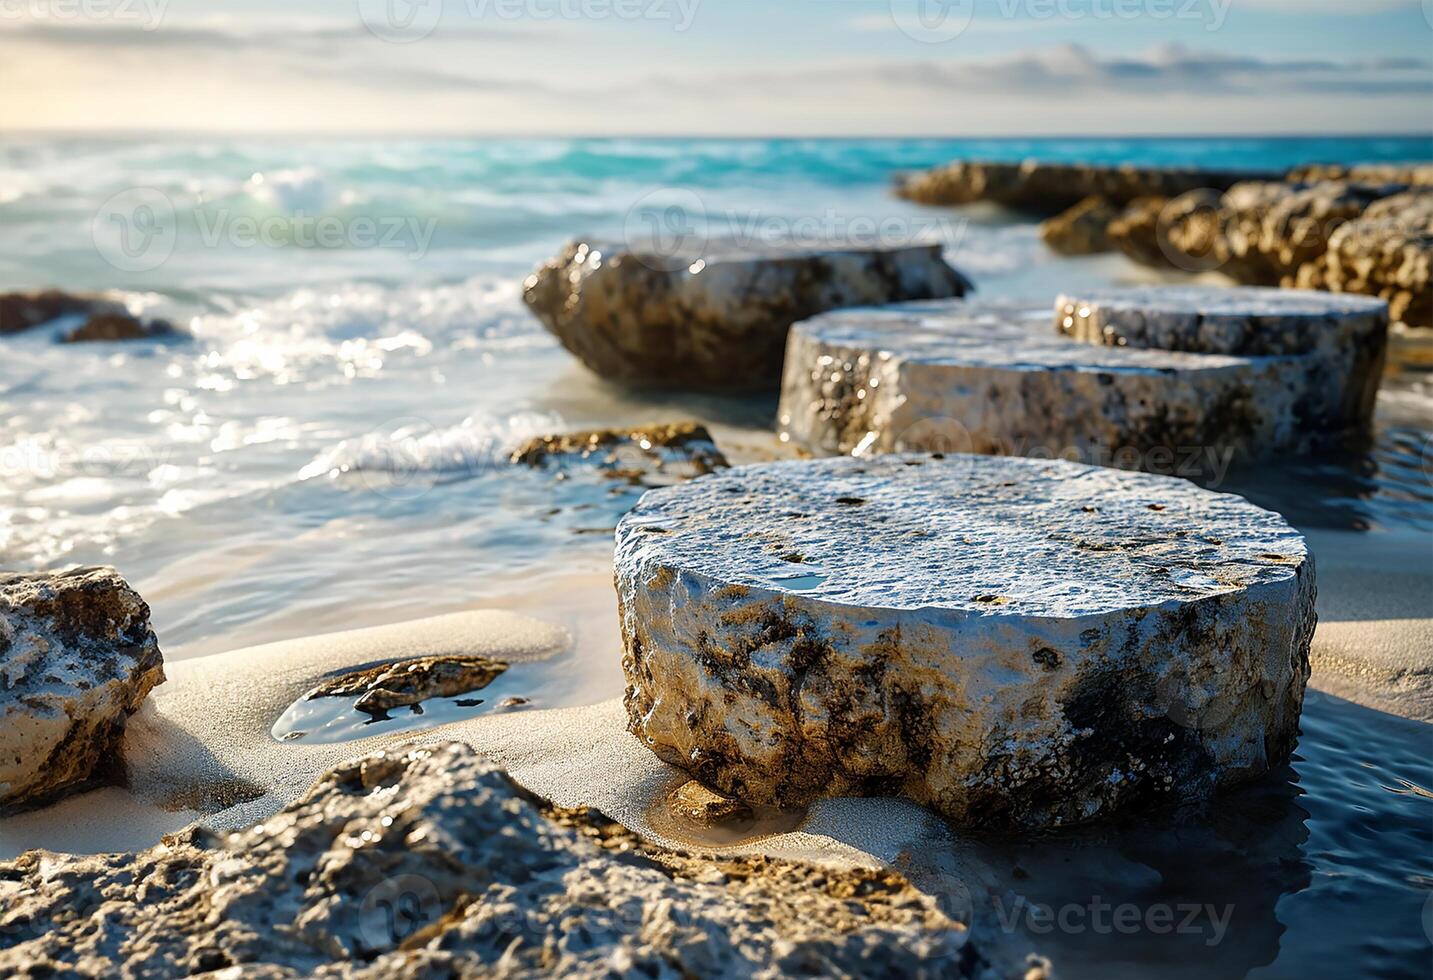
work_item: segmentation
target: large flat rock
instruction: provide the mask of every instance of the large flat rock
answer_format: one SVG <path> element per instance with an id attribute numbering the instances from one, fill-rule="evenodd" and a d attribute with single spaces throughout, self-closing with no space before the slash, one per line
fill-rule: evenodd
<path id="1" fill-rule="evenodd" d="M 674 254 L 593 241 L 571 243 L 563 253 L 537 270 L 525 283 L 525 301 L 564 346 L 602 378 L 624 384 L 722 389 L 772 388 L 779 379 L 787 330 L 794 322 L 837 307 L 962 296 L 970 284 L 943 260 L 939 244 L 883 248 L 834 245 L 819 247 L 767 245 L 747 247 L 718 242 Z"/>
<path id="2" fill-rule="evenodd" d="M 841 311 L 800 322 L 791 330 L 779 415 L 782 436 L 818 453 L 948 451 L 1073 458 L 1171 472 L 1179 453 L 1252 455 L 1297 448 L 1347 427 L 1344 390 L 1331 384 L 1329 363 L 1315 355 L 1252 357 L 1085 344 L 1051 328 L 1051 307 L 1045 303 L 944 302 Z"/>
<path id="3" fill-rule="evenodd" d="M 1337 386 L 1343 427 L 1365 426 L 1371 417 L 1387 354 L 1389 310 L 1386 302 L 1371 297 L 1255 287 L 1229 288 L 1191 286 L 1092 290 L 1062 295 L 1056 302 L 1055 329 L 1084 343 L 1242 356 L 1316 355 L 1322 362 L 1321 383 Z"/>
<path id="4" fill-rule="evenodd" d="M 618 527 L 616 562 L 630 725 L 661 758 L 750 803 L 792 805 L 831 795 L 904 795 L 968 826 L 1032 828 L 1079 822 L 1155 801 L 1196 799 L 1258 775 L 1286 759 L 1296 736 L 1315 620 L 1313 567 L 1302 538 L 1277 515 L 1183 481 L 1061 462 L 967 456 L 886 456 L 874 460 L 838 459 L 744 467 L 647 495 Z"/>
<path id="5" fill-rule="evenodd" d="M 128 717 L 137 711 L 152 688 L 164 680 L 163 660 L 149 621 L 149 607 L 112 568 L 83 568 L 56 574 L 0 574 L 0 807 L 35 803 L 72 788 L 118 762 L 120 740 Z"/>

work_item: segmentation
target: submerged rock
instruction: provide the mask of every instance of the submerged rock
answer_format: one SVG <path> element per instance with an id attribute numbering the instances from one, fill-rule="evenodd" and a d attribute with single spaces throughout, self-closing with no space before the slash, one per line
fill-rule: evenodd
<path id="1" fill-rule="evenodd" d="M 627 429 L 595 430 L 534 438 L 512 453 L 512 463 L 553 470 L 565 475 L 576 467 L 593 467 L 606 476 L 640 486 L 667 485 L 726 468 L 729 464 L 706 428 L 698 423 L 686 422 Z"/>
<path id="2" fill-rule="evenodd" d="M 327 680 L 306 695 L 307 700 L 329 697 L 356 697 L 354 707 L 367 714 L 382 715 L 394 708 L 415 705 L 432 698 L 453 697 L 482 689 L 508 669 L 508 663 L 479 656 L 448 656 L 427 657 L 380 665 Z"/>
<path id="3" fill-rule="evenodd" d="M 81 314 L 100 315 L 124 315 L 124 308 L 121 304 L 100 297 L 79 295 L 52 289 L 27 293 L 16 292 L 0 294 L 0 335 L 18 333 L 65 316 Z"/>
<path id="4" fill-rule="evenodd" d="M 125 313 L 98 313 L 90 316 L 84 324 L 63 334 L 60 339 L 62 343 L 109 342 L 148 339 L 175 336 L 178 331 L 166 320 L 154 320 L 146 322 Z"/>
<path id="5" fill-rule="evenodd" d="M 1196 189 L 1225 190 L 1240 181 L 1263 179 L 1273 176 L 1264 172 L 1148 168 L 1040 162 L 1006 163 L 963 161 L 904 178 L 898 185 L 898 194 L 919 203 L 937 205 L 959 205 L 987 201 L 1016 209 L 1052 216 L 1091 196 L 1100 198 L 1122 207 L 1138 198 L 1153 197 L 1169 198 Z"/>
<path id="6" fill-rule="evenodd" d="M 118 745 L 128 717 L 138 709 L 151 689 L 164 680 L 163 660 L 149 621 L 149 608 L 112 568 L 84 568 L 62 573 L 32 575 L 0 573 L 0 807 L 36 803 L 83 783 L 118 760 Z"/>
<path id="7" fill-rule="evenodd" d="M 713 245 L 676 256 L 593 241 L 573 242 L 560 256 L 538 269 L 525 283 L 525 302 L 562 344 L 601 378 L 627 384 L 725 389 L 757 389 L 772 386 L 779 377 L 786 334 L 791 323 L 836 307 L 960 296 L 971 288 L 967 280 L 943 261 L 939 244 L 888 248 Z"/>
<path id="8" fill-rule="evenodd" d="M 1082 343 L 1052 328 L 1053 307 L 1030 304 L 948 302 L 831 313 L 796 325 L 792 330 L 778 416 L 781 436 L 811 451 L 826 454 L 939 451 L 1069 458 L 1182 475 L 1219 475 L 1232 457 L 1301 450 L 1341 438 L 1366 423 L 1365 390 L 1357 385 L 1368 378 L 1315 353 L 1277 357 L 1207 354 Z"/>
<path id="9" fill-rule="evenodd" d="M 1045 221 L 1041 226 L 1041 238 L 1055 252 L 1066 255 L 1083 255 L 1103 253 L 1111 250 L 1112 244 L 1109 232 L 1109 225 L 1121 215 L 1121 209 L 1103 197 L 1093 196 L 1084 199 L 1066 211 Z"/>
<path id="10" fill-rule="evenodd" d="M 751 808 L 734 797 L 719 793 L 695 780 L 688 780 L 670 794 L 667 801 L 673 812 L 699 826 L 708 827 L 730 820 L 750 818 L 752 814 Z"/>
<path id="11" fill-rule="evenodd" d="M 1314 567 L 1301 537 L 1280 516 L 1183 481 L 1056 461 L 975 457 L 886 456 L 871 461 L 849 458 L 741 467 L 688 485 L 650 492 L 618 527 L 616 565 L 631 730 L 664 760 L 751 804 L 789 806 L 840 795 L 905 795 L 970 828 L 1038 828 L 1079 822 L 1159 801 L 1190 801 L 1257 776 L 1286 760 L 1296 739 L 1314 623 Z"/>
<path id="12" fill-rule="evenodd" d="M 319 778 L 304 797 L 258 826 L 228 835 L 192 829 L 142 853 L 80 857 L 33 852 L 0 867 L 0 935 L 0 974 L 38 971 L 92 975 L 177 975 L 232 969 L 249 976 L 411 977 L 488 975 L 601 977 L 617 971 L 642 976 L 993 975 L 964 930 L 897 872 L 820 868 L 757 857 L 714 860 L 654 849 L 596 812 L 557 809 L 527 794 L 463 744 L 445 743 L 427 748 L 369 756 L 341 765 Z"/>

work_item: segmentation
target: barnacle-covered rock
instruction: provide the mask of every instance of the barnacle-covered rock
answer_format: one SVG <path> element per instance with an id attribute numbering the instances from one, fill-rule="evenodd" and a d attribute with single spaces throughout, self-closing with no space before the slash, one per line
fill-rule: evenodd
<path id="1" fill-rule="evenodd" d="M 747 803 L 785 806 L 840 795 L 904 795 L 968 827 L 1034 828 L 1079 822 L 1162 800 L 1195 800 L 1263 773 L 1287 759 L 1296 738 L 1315 619 L 1313 566 L 1303 540 L 1282 518 L 1236 497 L 1205 491 L 1186 481 L 1057 461 L 897 455 L 753 465 L 649 494 L 619 525 L 616 564 L 630 728 L 663 759 Z"/>

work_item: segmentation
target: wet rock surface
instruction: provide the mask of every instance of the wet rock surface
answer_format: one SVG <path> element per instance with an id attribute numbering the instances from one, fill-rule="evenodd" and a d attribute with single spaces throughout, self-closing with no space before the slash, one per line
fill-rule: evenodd
<path id="1" fill-rule="evenodd" d="M 111 342 L 160 338 L 176 336 L 178 331 L 167 321 L 161 320 L 144 321 L 125 313 L 97 313 L 89 317 L 84 324 L 62 334 L 61 343 Z"/>
<path id="2" fill-rule="evenodd" d="M 16 292 L 0 294 L 0 335 L 19 333 L 65 316 L 84 314 L 98 316 L 124 316 L 124 309 L 121 304 L 99 297 L 74 294 L 52 289 L 33 292 Z"/>
<path id="3" fill-rule="evenodd" d="M 694 421 L 627 429 L 593 430 L 535 438 L 513 452 L 512 463 L 553 471 L 565 476 L 578 469 L 595 469 L 605 476 L 639 486 L 668 485 L 726 468 L 729 464 L 708 430 Z"/>
<path id="4" fill-rule="evenodd" d="M 1305 449 L 1359 429 L 1365 404 L 1347 382 L 1348 368 L 1315 354 L 1268 357 L 1197 353 L 1081 343 L 1052 327 L 1052 305 L 981 302 L 916 304 L 832 313 L 799 324 L 792 330 L 778 416 L 779 430 L 787 440 L 820 454 L 940 451 L 1070 458 L 1188 476 L 1182 460 L 1194 453 L 1201 473 L 1218 460 Z"/>
<path id="5" fill-rule="evenodd" d="M 304 797 L 258 826 L 229 835 L 194 829 L 137 854 L 76 857 L 34 851 L 0 867 L 1 973 L 33 971 L 87 976 L 172 975 L 230 970 L 245 976 L 611 976 L 615 966 L 632 975 L 831 975 L 994 976 L 964 929 L 896 872 L 821 868 L 757 857 L 710 859 L 652 848 L 597 812 L 559 809 L 530 796 L 460 743 L 441 743 L 430 747 L 369 756 L 339 766 L 318 779 Z"/>
<path id="6" fill-rule="evenodd" d="M 668 804 L 676 814 L 700 826 L 709 827 L 729 820 L 750 818 L 752 814 L 750 807 L 734 797 L 719 793 L 695 780 L 689 780 L 672 792 L 668 798 Z"/>
<path id="7" fill-rule="evenodd" d="M 1183 481 L 1061 462 L 979 457 L 888 456 L 872 460 L 846 458 L 737 468 L 690 485 L 651 492 L 619 527 L 616 559 L 630 728 L 663 759 L 725 793 L 755 804 L 787 806 L 838 795 L 905 795 L 961 824 L 981 828 L 1036 828 L 1087 821 L 1130 807 L 1196 799 L 1257 776 L 1286 759 L 1296 738 L 1315 616 L 1313 567 L 1302 538 L 1277 515 Z"/>
<path id="8" fill-rule="evenodd" d="M 607 380 L 634 385 L 748 390 L 774 387 L 779 378 L 787 329 L 794 322 L 837 307 L 962 296 L 970 287 L 966 279 L 944 262 L 939 244 L 887 248 L 771 246 L 748 247 L 717 243 L 674 255 L 594 241 L 570 244 L 562 254 L 537 270 L 525 283 L 526 304 L 553 334 L 592 371 Z"/>
<path id="9" fill-rule="evenodd" d="M 138 709 L 151 689 L 164 680 L 162 656 L 149 622 L 149 608 L 112 568 L 83 568 L 63 573 L 33 575 L 0 573 L 0 807 L 39 803 L 80 785 L 117 762 L 126 719 Z"/>
<path id="10" fill-rule="evenodd" d="M 305 696 L 309 700 L 330 697 L 354 697 L 357 710 L 372 715 L 382 715 L 395 708 L 414 705 L 433 698 L 458 696 L 482 689 L 508 669 L 508 663 L 478 656 L 437 656 L 380 665 L 327 680 Z"/>
<path id="11" fill-rule="evenodd" d="M 1036 162 L 1010 163 L 967 161 L 958 162 L 906 177 L 897 185 L 900 195 L 921 204 L 958 205 L 986 201 L 1051 217 L 1089 197 L 1099 197 L 1114 206 L 1122 206 L 1142 197 L 1171 197 L 1197 189 L 1225 190 L 1240 181 L 1272 177 L 1265 172 L 1146 168 Z"/>

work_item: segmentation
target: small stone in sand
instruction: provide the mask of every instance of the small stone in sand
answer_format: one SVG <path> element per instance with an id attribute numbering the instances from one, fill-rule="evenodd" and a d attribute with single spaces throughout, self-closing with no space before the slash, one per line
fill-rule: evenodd
<path id="1" fill-rule="evenodd" d="M 307 700 L 329 697 L 356 697 L 355 708 L 367 714 L 382 715 L 395 708 L 416 705 L 431 698 L 459 696 L 484 688 L 509 668 L 507 663 L 479 656 L 437 656 L 379 665 L 327 680 L 305 696 Z"/>
<path id="2" fill-rule="evenodd" d="M 510 459 L 514 463 L 566 474 L 576 467 L 593 467 L 605 476 L 639 486 L 668 485 L 726 468 L 729 464 L 707 429 L 695 421 L 624 429 L 604 429 L 537 437 L 515 450 Z"/>
<path id="3" fill-rule="evenodd" d="M 751 818 L 752 814 L 750 807 L 736 798 L 719 793 L 695 780 L 688 780 L 672 792 L 667 799 L 673 812 L 701 826 L 708 827 L 728 821 Z"/>

